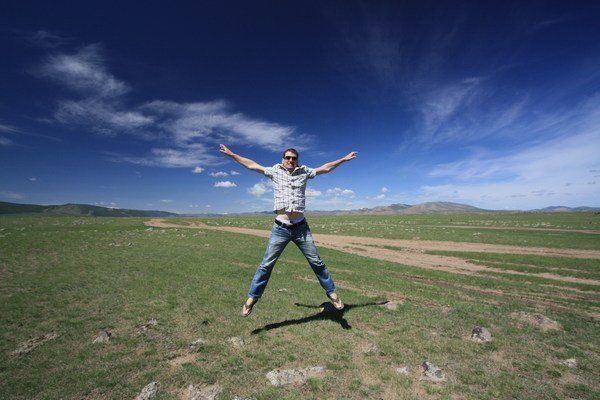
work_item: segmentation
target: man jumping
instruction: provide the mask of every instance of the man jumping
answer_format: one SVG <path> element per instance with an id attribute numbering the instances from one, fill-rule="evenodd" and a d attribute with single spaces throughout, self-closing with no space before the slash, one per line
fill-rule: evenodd
<path id="1" fill-rule="evenodd" d="M 324 290 L 336 309 L 340 310 L 344 309 L 344 304 L 335 292 L 335 285 L 323 261 L 319 255 L 312 237 L 311 231 L 304 216 L 305 206 L 305 192 L 307 180 L 313 178 L 317 175 L 328 173 L 341 164 L 356 158 L 357 152 L 352 152 L 342 158 L 325 164 L 317 168 L 310 168 L 304 165 L 298 166 L 298 152 L 291 148 L 284 151 L 281 164 L 277 164 L 272 167 L 264 167 L 254 161 L 234 153 L 224 145 L 220 144 L 220 151 L 248 169 L 264 174 L 273 181 L 274 191 L 274 211 L 277 215 L 273 225 L 265 255 L 254 276 L 247 299 L 242 308 L 242 316 L 248 316 L 251 312 L 253 307 L 263 294 L 273 269 L 279 257 L 289 242 L 293 241 L 303 253 L 310 265 Z"/>

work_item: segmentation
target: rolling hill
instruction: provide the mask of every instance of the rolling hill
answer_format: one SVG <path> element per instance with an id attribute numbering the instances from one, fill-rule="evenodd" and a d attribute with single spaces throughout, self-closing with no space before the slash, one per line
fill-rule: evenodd
<path id="1" fill-rule="evenodd" d="M 0 202 L 0 214 L 11 214 L 38 213 L 54 215 L 92 216 L 101 217 L 161 217 L 176 216 L 177 214 L 161 211 L 155 211 L 135 210 L 112 208 L 81 204 L 46 205 L 23 204 L 4 202 Z"/>

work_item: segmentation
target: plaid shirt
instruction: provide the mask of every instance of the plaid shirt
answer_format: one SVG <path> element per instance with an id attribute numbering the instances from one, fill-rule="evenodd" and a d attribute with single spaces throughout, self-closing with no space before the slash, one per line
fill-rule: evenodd
<path id="1" fill-rule="evenodd" d="M 305 208 L 305 192 L 307 180 L 316 177 L 316 170 L 303 165 L 295 168 L 291 173 L 280 164 L 277 164 L 272 167 L 265 168 L 264 174 L 273 181 L 274 191 L 274 211 L 283 210 L 287 212 L 304 212 Z"/>

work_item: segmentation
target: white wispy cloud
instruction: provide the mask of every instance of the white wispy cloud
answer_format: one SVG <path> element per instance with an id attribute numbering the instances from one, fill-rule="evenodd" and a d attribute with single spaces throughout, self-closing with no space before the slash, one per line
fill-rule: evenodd
<path id="1" fill-rule="evenodd" d="M 374 198 L 377 200 L 381 200 L 385 199 L 385 194 L 381 194 L 379 195 L 378 195 Z"/>
<path id="2" fill-rule="evenodd" d="M 14 134 L 18 132 L 20 131 L 15 127 L 11 125 L 5 124 L 0 122 L 0 132 L 8 134 Z M 4 136 L 0 136 L 0 146 L 9 146 L 14 144 L 14 142 L 10 139 Z"/>
<path id="3" fill-rule="evenodd" d="M 310 187 L 307 187 L 305 193 L 307 197 L 318 197 L 322 195 L 322 192 L 318 190 L 314 189 Z"/>
<path id="4" fill-rule="evenodd" d="M 33 182 L 37 181 L 37 178 L 35 177 L 29 177 L 28 180 Z"/>
<path id="5" fill-rule="evenodd" d="M 197 166 L 192 170 L 192 173 L 197 174 L 199 174 L 203 172 L 204 170 L 204 168 Z"/>
<path id="6" fill-rule="evenodd" d="M 163 199 L 159 201 L 162 203 L 172 203 L 175 201 L 171 199 Z"/>
<path id="7" fill-rule="evenodd" d="M 212 101 L 183 103 L 156 99 L 132 106 L 126 99 L 132 90 L 129 84 L 119 79 L 110 73 L 102 47 L 96 44 L 83 47 L 72 53 L 56 53 L 49 56 L 43 64 L 33 72 L 40 77 L 51 80 L 75 93 L 79 98 L 64 99 L 58 100 L 54 117 L 57 122 L 84 128 L 100 135 L 113 136 L 126 134 L 151 142 L 161 142 L 161 147 L 152 149 L 144 155 L 110 154 L 111 160 L 146 165 L 169 167 L 192 167 L 196 164 L 211 165 L 222 163 L 222 158 L 210 156 L 215 151 L 190 153 L 189 148 L 212 148 L 220 143 L 235 143 L 252 145 L 276 151 L 290 143 L 301 143 L 297 146 L 300 150 L 309 147 L 314 140 L 312 136 L 299 132 L 293 127 L 251 117 L 235 110 L 227 101 L 219 99 Z"/>
<path id="8" fill-rule="evenodd" d="M 240 173 L 234 170 L 231 170 L 230 173 L 232 176 L 242 175 Z"/>
<path id="9" fill-rule="evenodd" d="M 99 206 L 101 206 L 109 208 L 119 208 L 117 203 L 113 202 L 109 202 L 104 201 L 100 202 L 95 202 L 92 204 Z"/>
<path id="10" fill-rule="evenodd" d="M 45 63 L 39 69 L 39 73 L 46 77 L 59 83 L 63 86 L 76 91 L 86 96 L 90 95 L 94 96 L 107 97 L 119 96 L 124 94 L 130 90 L 127 84 L 119 80 L 107 72 L 101 46 L 94 44 L 80 48 L 76 53 L 70 54 L 59 53 L 49 56 Z"/>
<path id="11" fill-rule="evenodd" d="M 349 189 L 344 189 L 336 187 L 337 188 L 329 189 L 326 191 L 326 195 L 330 196 L 351 198 L 355 197 L 355 192 Z"/>
<path id="12" fill-rule="evenodd" d="M 15 127 L 14 126 L 2 123 L 0 123 L 0 132 L 9 133 L 17 133 L 18 131 L 19 130 Z"/>
<path id="13" fill-rule="evenodd" d="M 483 157 L 479 155 L 451 163 L 437 165 L 429 172 L 431 177 L 448 181 L 438 185 L 422 186 L 422 197 L 429 199 L 436 199 L 474 201 L 478 205 L 496 209 L 537 207 L 541 204 L 570 204 L 572 198 L 595 205 L 600 195 L 597 185 L 590 184 L 596 178 L 593 171 L 600 170 L 600 159 L 597 155 L 597 150 L 600 146 L 600 129 L 594 128 L 581 133 L 561 136 L 552 140 L 533 143 L 523 149 L 504 155 Z"/>
<path id="14" fill-rule="evenodd" d="M 150 149 L 149 153 L 143 156 L 134 156 L 125 154 L 113 153 L 106 153 L 110 160 L 116 162 L 123 162 L 146 166 L 155 166 L 172 168 L 189 167 L 193 167 L 199 164 L 215 164 L 219 161 L 214 151 L 211 152 L 206 146 L 200 143 L 190 145 L 183 149 L 161 148 Z"/>
<path id="15" fill-rule="evenodd" d="M 272 184 L 268 181 L 260 181 L 248 189 L 248 193 L 252 194 L 253 196 L 260 197 L 265 194 L 273 191 Z"/>
<path id="16" fill-rule="evenodd" d="M 463 112 L 476 102 L 477 99 L 481 97 L 479 86 L 481 82 L 481 78 L 468 78 L 456 83 L 451 83 L 443 85 L 436 84 L 429 88 L 422 87 L 414 97 L 418 99 L 416 104 L 421 116 L 423 123 L 423 131 L 427 140 L 431 140 L 443 135 L 447 132 L 439 132 L 447 128 L 448 123 L 458 117 L 459 111 Z"/>
<path id="17" fill-rule="evenodd" d="M 257 145 L 272 150 L 279 150 L 290 142 L 305 142 L 309 143 L 313 140 L 311 136 L 298 133 L 295 128 L 251 118 L 241 113 L 234 112 L 228 102 L 221 100 L 210 102 L 186 103 L 178 103 L 170 101 L 155 101 L 147 103 L 141 106 L 139 109 L 156 116 L 158 126 L 170 134 L 176 144 L 181 145 L 197 141 L 204 141 L 213 143 L 226 142 L 232 142 Z"/>
<path id="18" fill-rule="evenodd" d="M 56 48 L 69 43 L 73 41 L 73 39 L 61 36 L 55 33 L 44 30 L 39 30 L 34 32 L 28 32 L 24 33 L 24 37 L 30 44 L 46 48 Z"/>
<path id="19" fill-rule="evenodd" d="M 217 171 L 219 172 L 213 172 L 209 173 L 210 176 L 215 177 L 225 177 L 229 175 L 227 172 L 221 171 Z"/>
<path id="20" fill-rule="evenodd" d="M 382 193 L 385 193 L 389 192 L 389 189 L 386 187 L 382 187 L 381 190 Z"/>
<path id="21" fill-rule="evenodd" d="M 137 111 L 123 109 L 119 101 L 94 98 L 86 98 L 86 99 L 74 101 L 71 100 L 59 102 L 55 115 L 56 120 L 65 124 L 73 124 L 86 126 L 96 133 L 103 135 L 112 136 L 122 133 L 126 133 L 135 134 L 142 137 L 148 137 L 149 132 L 143 128 L 151 128 L 154 122 L 153 116 L 143 114 Z"/>
<path id="22" fill-rule="evenodd" d="M 214 187 L 226 188 L 230 188 L 237 187 L 237 186 L 234 182 L 228 181 L 219 181 L 214 184 Z"/>

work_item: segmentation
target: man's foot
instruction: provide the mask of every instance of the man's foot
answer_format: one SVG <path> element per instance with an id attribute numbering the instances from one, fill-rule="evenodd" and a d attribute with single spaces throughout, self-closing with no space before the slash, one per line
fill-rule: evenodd
<path id="1" fill-rule="evenodd" d="M 247 317 L 252 311 L 254 304 L 258 301 L 252 298 L 248 298 L 244 304 L 241 312 L 242 317 Z"/>
<path id="2" fill-rule="evenodd" d="M 339 298 L 335 292 L 332 292 L 327 295 L 332 302 L 336 310 L 342 310 L 344 307 L 344 305 L 340 298 Z"/>

